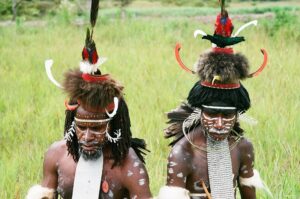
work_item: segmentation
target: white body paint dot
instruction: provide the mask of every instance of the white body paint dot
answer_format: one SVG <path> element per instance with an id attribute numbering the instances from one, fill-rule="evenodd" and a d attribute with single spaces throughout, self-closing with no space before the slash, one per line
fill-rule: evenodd
<path id="1" fill-rule="evenodd" d="M 133 175 L 133 172 L 129 170 L 128 171 L 127 175 L 128 177 Z"/>
<path id="2" fill-rule="evenodd" d="M 139 185 L 141 186 L 145 184 L 145 179 L 139 179 Z"/>
<path id="3" fill-rule="evenodd" d="M 132 166 L 136 167 L 139 166 L 139 162 L 134 162 L 134 165 Z"/>
<path id="4" fill-rule="evenodd" d="M 141 168 L 139 172 L 140 174 L 144 174 L 145 172 L 143 168 Z"/>
<path id="5" fill-rule="evenodd" d="M 182 178 L 183 177 L 183 173 L 179 173 L 178 172 L 177 177 Z"/>

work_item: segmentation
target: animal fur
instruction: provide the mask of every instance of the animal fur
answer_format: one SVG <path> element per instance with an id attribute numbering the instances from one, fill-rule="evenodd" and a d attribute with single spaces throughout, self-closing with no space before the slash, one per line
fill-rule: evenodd
<path id="1" fill-rule="evenodd" d="M 55 190 L 53 189 L 48 188 L 44 187 L 43 187 L 40 185 L 36 185 L 30 188 L 26 197 L 26 199 L 54 199 L 55 194 Z"/>
<path id="2" fill-rule="evenodd" d="M 169 198 L 176 199 L 190 199 L 189 192 L 187 189 L 181 187 L 169 186 L 164 186 L 160 189 L 159 194 L 155 199 L 171 199 Z"/>
<path id="3" fill-rule="evenodd" d="M 249 70 L 249 66 L 247 58 L 241 54 L 237 53 L 237 54 L 218 53 L 210 51 L 200 55 L 200 58 L 196 67 L 196 71 L 202 81 L 206 81 L 211 82 L 215 78 L 213 77 L 217 75 L 221 76 L 221 81 L 218 83 L 236 83 L 240 80 L 244 79 L 248 76 Z"/>
<path id="4" fill-rule="evenodd" d="M 101 82 L 93 83 L 89 83 L 83 80 L 81 76 L 83 73 L 78 70 L 70 70 L 65 74 L 64 87 L 65 90 L 68 94 L 71 99 L 79 100 L 81 103 L 86 104 L 92 107 L 97 107 L 104 108 L 108 106 L 109 104 L 113 102 L 113 98 L 116 97 L 120 98 L 123 94 L 122 95 L 123 86 L 113 79 L 109 79 Z"/>

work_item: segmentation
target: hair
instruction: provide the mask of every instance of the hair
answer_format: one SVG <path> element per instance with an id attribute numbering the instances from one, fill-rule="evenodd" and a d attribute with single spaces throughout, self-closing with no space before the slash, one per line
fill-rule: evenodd
<path id="1" fill-rule="evenodd" d="M 187 98 L 188 102 L 191 106 L 201 108 L 202 105 L 208 105 L 213 102 L 220 102 L 220 101 L 226 104 L 226 105 L 236 107 L 239 112 L 243 112 L 247 111 L 250 107 L 251 103 L 249 95 L 247 91 L 242 84 L 240 84 L 240 88 L 232 89 L 219 89 L 202 86 L 199 81 L 197 82 L 196 82 L 192 89 L 191 89 Z"/>

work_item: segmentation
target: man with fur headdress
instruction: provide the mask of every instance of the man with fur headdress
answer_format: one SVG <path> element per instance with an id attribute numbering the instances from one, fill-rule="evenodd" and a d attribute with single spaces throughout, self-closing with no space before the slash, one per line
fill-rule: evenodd
<path id="1" fill-rule="evenodd" d="M 85 46 L 82 52 L 83 61 L 80 64 L 80 70 L 71 70 L 66 73 L 63 88 L 70 98 L 69 102 L 65 103 L 67 109 L 66 113 L 64 135 L 64 139 L 53 143 L 45 154 L 43 172 L 43 178 L 41 184 L 33 186 L 28 193 L 26 199 L 52 199 L 60 197 L 67 199 L 86 199 L 111 198 L 116 199 L 133 198 L 145 199 L 151 197 L 148 174 L 144 164 L 145 144 L 143 139 L 132 138 L 130 127 L 130 119 L 128 109 L 123 94 L 123 87 L 108 74 L 101 74 L 99 67 L 103 59 L 99 58 L 97 53 L 95 44 L 92 38 L 92 32 L 88 31 Z M 92 0 L 92 8 L 98 7 L 99 1 Z M 51 73 L 49 78 L 54 81 Z"/>
<path id="2" fill-rule="evenodd" d="M 240 125 L 239 120 L 242 114 L 246 112 L 250 107 L 250 99 L 247 91 L 240 81 L 249 77 L 257 76 L 266 65 L 267 57 L 266 52 L 262 50 L 265 59 L 263 64 L 257 72 L 249 74 L 249 65 L 246 57 L 238 53 L 234 53 L 232 48 L 226 48 L 215 43 L 218 46 L 201 55 L 196 68 L 195 72 L 188 69 L 182 62 L 179 55 L 180 44 L 177 45 L 175 51 L 177 60 L 182 68 L 192 73 L 197 73 L 201 79 L 191 89 L 187 98 L 187 103 L 182 103 L 177 109 L 173 110 L 167 114 L 169 121 L 169 127 L 165 129 L 165 137 L 168 138 L 174 137 L 174 141 L 170 144 L 172 148 L 168 158 L 167 173 L 167 181 L 166 185 L 160 189 L 158 199 L 165 199 L 169 198 L 176 199 L 202 198 L 215 199 L 235 199 L 237 187 L 238 188 L 242 199 L 252 199 L 256 198 L 256 188 L 263 188 L 264 186 L 257 170 L 254 169 L 254 151 L 252 143 L 244 136 L 244 132 Z"/>

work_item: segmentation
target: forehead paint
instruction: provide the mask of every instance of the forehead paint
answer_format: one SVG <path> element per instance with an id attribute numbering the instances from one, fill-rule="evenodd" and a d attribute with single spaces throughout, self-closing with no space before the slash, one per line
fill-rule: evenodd
<path id="1" fill-rule="evenodd" d="M 171 168 L 170 167 L 168 172 L 171 174 L 174 173 L 173 169 Z"/>
<path id="2" fill-rule="evenodd" d="M 127 176 L 129 177 L 133 175 L 133 172 L 129 170 L 128 169 Z"/>
<path id="3" fill-rule="evenodd" d="M 75 117 L 76 124 L 77 123 L 106 123 L 110 121 L 111 119 L 112 118 L 102 119 L 82 119 Z"/>
<path id="4" fill-rule="evenodd" d="M 203 114 L 202 113 L 204 119 L 210 121 L 214 121 L 219 119 L 219 117 L 212 117 L 208 116 L 204 111 Z M 221 117 L 222 120 L 228 122 L 233 121 L 236 117 L 236 115 L 234 115 L 230 118 Z"/>
<path id="5" fill-rule="evenodd" d="M 139 179 L 138 181 L 140 186 L 143 186 L 145 183 L 145 179 Z"/>

